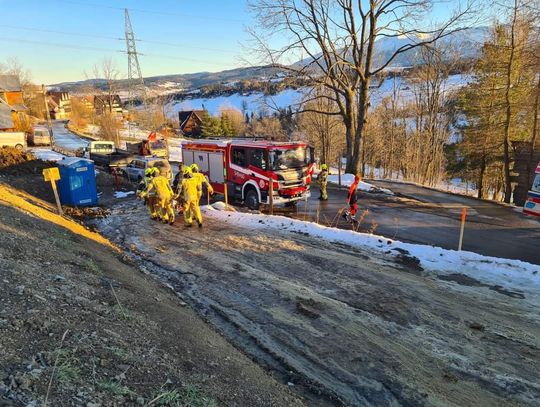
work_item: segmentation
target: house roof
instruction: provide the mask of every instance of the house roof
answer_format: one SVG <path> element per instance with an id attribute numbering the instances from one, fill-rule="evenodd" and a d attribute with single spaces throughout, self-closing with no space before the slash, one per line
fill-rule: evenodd
<path id="1" fill-rule="evenodd" d="M 202 116 L 208 113 L 207 112 L 206 110 L 190 110 L 188 111 L 181 111 L 177 114 L 179 114 L 180 129 L 183 129 L 188 120 L 193 114 L 195 116 L 200 120 L 198 121 L 202 121 Z"/>
<path id="2" fill-rule="evenodd" d="M 14 75 L 0 75 L 0 91 L 7 92 L 17 92 L 21 91 L 21 85 L 18 76 Z"/>
<path id="3" fill-rule="evenodd" d="M 12 117 L 12 111 L 9 105 L 0 102 L 0 129 L 9 129 L 14 127 L 14 125 Z"/>
<path id="4" fill-rule="evenodd" d="M 54 100 L 58 105 L 62 99 L 63 101 L 63 98 L 68 99 L 69 99 L 69 93 L 64 91 L 48 91 L 47 94 L 48 97 L 53 100 Z"/>

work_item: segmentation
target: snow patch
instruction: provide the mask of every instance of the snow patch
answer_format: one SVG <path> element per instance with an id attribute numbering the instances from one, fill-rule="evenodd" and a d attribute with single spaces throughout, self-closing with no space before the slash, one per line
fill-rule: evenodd
<path id="1" fill-rule="evenodd" d="M 56 162 L 61 160 L 67 156 L 64 155 L 56 152 L 49 149 L 32 149 L 31 151 L 34 155 L 37 158 L 44 161 L 52 161 Z"/>
<path id="2" fill-rule="evenodd" d="M 384 255 L 392 255 L 396 257 L 404 254 L 418 259 L 421 266 L 424 270 L 437 274 L 446 275 L 460 273 L 486 284 L 503 287 L 507 289 L 527 293 L 526 297 L 529 302 L 540 303 L 540 266 L 517 260 L 504 259 L 480 255 L 472 252 L 448 250 L 433 246 L 406 243 L 386 238 L 386 237 L 327 227 L 315 223 L 292 219 L 281 216 L 274 216 L 244 213 L 225 212 L 203 208 L 207 216 L 222 222 L 252 229 L 266 229 L 270 228 L 285 233 L 299 233 L 317 239 L 346 244 L 351 246 L 374 251 Z"/>
<path id="3" fill-rule="evenodd" d="M 126 191 L 128 192 L 121 191 L 117 191 L 114 193 L 114 197 L 117 198 L 125 198 L 136 193 L 133 191 Z"/>
<path id="4" fill-rule="evenodd" d="M 236 211 L 232 206 L 228 206 L 222 201 L 218 201 L 214 203 L 203 207 L 204 209 L 222 211 L 236 212 Z"/>

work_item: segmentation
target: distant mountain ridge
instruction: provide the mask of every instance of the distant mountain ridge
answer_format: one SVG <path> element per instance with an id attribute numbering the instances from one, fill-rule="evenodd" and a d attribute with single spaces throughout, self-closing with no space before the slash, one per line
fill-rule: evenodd
<path id="1" fill-rule="evenodd" d="M 489 36 L 490 28 L 482 26 L 456 31 L 442 37 L 437 42 L 447 59 L 453 59 L 457 56 L 461 59 L 470 59 L 478 56 L 481 48 Z M 398 37 L 382 37 L 377 40 L 375 44 L 375 52 L 373 60 L 373 69 L 377 69 L 391 57 L 399 48 L 422 41 L 422 38 L 416 38 L 404 36 Z M 421 63 L 421 56 L 420 52 L 421 48 L 416 47 L 397 55 L 388 66 L 388 68 L 402 68 L 415 66 Z M 312 62 L 313 58 L 306 58 L 293 64 L 300 67 Z M 314 56 L 317 58 L 322 54 L 319 54 Z"/>
<path id="2" fill-rule="evenodd" d="M 200 72 L 194 73 L 161 75 L 143 78 L 148 88 L 167 93 L 190 90 L 215 84 L 232 83 L 244 80 L 269 80 L 286 74 L 286 70 L 274 67 L 262 66 L 243 67 L 217 72 Z M 441 38 L 438 42 L 447 50 L 447 59 L 470 59 L 478 56 L 482 45 L 488 39 L 490 27 L 481 26 L 458 31 Z M 400 47 L 413 43 L 415 39 L 407 37 L 382 37 L 376 41 L 376 50 L 373 63 L 375 69 L 390 57 Z M 421 61 L 419 48 L 414 48 L 398 55 L 387 68 L 403 68 L 418 65 Z M 86 86 L 106 87 L 105 79 L 87 79 L 87 80 L 58 83 L 49 86 L 64 90 L 75 91 L 81 90 Z M 302 66 L 310 63 L 313 59 L 307 58 L 293 64 L 293 66 Z M 122 79 L 119 86 L 123 88 L 127 81 Z"/>

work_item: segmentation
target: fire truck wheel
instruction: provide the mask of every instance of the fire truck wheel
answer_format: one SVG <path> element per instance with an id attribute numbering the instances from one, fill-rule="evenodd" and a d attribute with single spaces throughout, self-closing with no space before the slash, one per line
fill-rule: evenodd
<path id="1" fill-rule="evenodd" d="M 246 193 L 244 201 L 247 207 L 252 210 L 258 210 L 260 205 L 257 192 L 252 188 L 249 188 Z"/>

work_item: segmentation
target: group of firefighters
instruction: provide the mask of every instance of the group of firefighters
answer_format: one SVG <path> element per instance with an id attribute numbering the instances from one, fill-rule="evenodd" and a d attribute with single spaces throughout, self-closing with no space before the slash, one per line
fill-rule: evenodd
<path id="1" fill-rule="evenodd" d="M 151 218 L 173 225 L 175 221 L 175 206 L 184 214 L 185 226 L 190 227 L 195 219 L 199 227 L 203 226 L 203 222 L 199 203 L 202 196 L 203 185 L 206 185 L 208 194 L 212 195 L 214 191 L 205 175 L 199 171 L 197 164 L 186 166 L 180 163 L 178 172 L 171 187 L 169 180 L 157 167 L 151 167 L 146 170 L 144 178 L 139 185 L 137 194 L 139 198 L 143 199 L 149 210 Z M 356 215 L 358 208 L 357 188 L 361 178 L 357 174 L 349 189 L 347 201 L 350 208 L 342 213 L 342 217 L 349 222 L 356 223 Z M 317 180 L 320 190 L 319 200 L 326 201 L 328 197 L 327 189 L 329 169 L 327 164 L 322 164 Z"/>
<path id="2" fill-rule="evenodd" d="M 175 207 L 179 209 L 179 213 L 183 211 L 185 226 L 189 227 L 193 225 L 194 219 L 201 228 L 203 223 L 199 202 L 202 196 L 203 185 L 206 185 L 208 194 L 213 195 L 213 189 L 203 173 L 199 172 L 198 164 L 193 164 L 190 166 L 184 166 L 180 164 L 178 173 L 175 178 L 172 187 L 168 178 L 156 167 L 151 167 L 145 170 L 144 178 L 139 185 L 137 191 L 138 197 L 144 200 L 145 204 L 148 208 L 152 219 L 161 221 L 172 225 L 175 221 Z"/>

